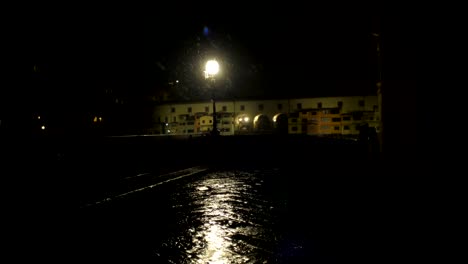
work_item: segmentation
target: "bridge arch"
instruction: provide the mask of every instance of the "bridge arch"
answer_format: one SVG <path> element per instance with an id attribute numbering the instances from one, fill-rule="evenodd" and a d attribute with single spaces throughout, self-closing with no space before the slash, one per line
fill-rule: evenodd
<path id="1" fill-rule="evenodd" d="M 270 119 L 267 115 L 263 114 L 256 115 L 253 121 L 253 127 L 255 131 L 271 131 L 272 127 L 272 123 Z"/>
<path id="2" fill-rule="evenodd" d="M 273 118 L 273 127 L 275 132 L 282 134 L 287 134 L 288 132 L 288 115 L 284 113 L 277 113 Z"/>

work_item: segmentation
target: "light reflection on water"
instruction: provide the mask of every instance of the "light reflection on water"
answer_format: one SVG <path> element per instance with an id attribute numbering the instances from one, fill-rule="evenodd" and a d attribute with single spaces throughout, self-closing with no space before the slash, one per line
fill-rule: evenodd
<path id="1" fill-rule="evenodd" d="M 263 225 L 272 221 L 271 212 L 274 207 L 259 194 L 258 189 L 262 186 L 263 180 L 255 177 L 253 173 L 239 172 L 223 172 L 223 175 L 213 173 L 196 182 L 186 185 L 184 191 L 174 194 L 173 199 L 176 206 L 179 222 L 178 224 L 186 226 L 168 242 L 166 246 L 170 248 L 179 248 L 179 254 L 171 254 L 174 263 L 267 263 L 264 255 L 272 255 L 271 248 L 275 238 L 272 234 L 271 225 Z"/>
<path id="2" fill-rule="evenodd" d="M 293 172 L 270 168 L 259 171 L 220 171 L 184 178 L 159 187 L 150 192 L 86 211 L 76 241 L 85 241 L 78 250 L 82 260 L 99 257 L 109 263 L 109 257 L 120 261 L 127 257 L 132 260 L 128 263 L 142 263 L 134 259 L 149 260 L 156 263 L 348 263 L 376 257 L 381 249 L 378 230 L 383 226 L 378 217 L 387 215 L 376 209 L 382 206 L 382 202 L 376 194 L 366 192 L 363 187 L 342 179 L 344 183 L 337 183 L 336 179 L 320 181 L 313 177 L 294 177 L 290 179 Z M 377 201 L 367 202 L 372 199 Z"/>

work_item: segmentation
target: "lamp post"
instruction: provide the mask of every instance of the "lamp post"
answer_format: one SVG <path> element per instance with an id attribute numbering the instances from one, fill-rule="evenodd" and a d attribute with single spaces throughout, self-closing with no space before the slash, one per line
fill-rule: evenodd
<path id="1" fill-rule="evenodd" d="M 377 92 L 378 107 L 379 127 L 378 135 L 379 149 L 379 154 L 382 153 L 383 146 L 384 144 L 383 139 L 384 141 L 384 134 L 383 136 L 384 131 L 383 114 L 383 107 L 382 79 L 382 65 L 381 42 L 381 37 L 379 33 L 372 33 L 372 36 L 375 37 L 376 41 L 377 64 L 377 80 L 376 84 Z"/>
<path id="2" fill-rule="evenodd" d="M 215 60 L 210 60 L 206 63 L 204 72 L 205 74 L 205 79 L 209 79 L 212 92 L 213 113 L 213 128 L 212 132 L 211 132 L 213 136 L 217 136 L 219 133 L 217 127 L 216 107 L 215 102 L 215 90 L 214 92 L 215 84 L 215 77 L 216 75 L 219 71 L 219 65 L 217 61 Z"/>

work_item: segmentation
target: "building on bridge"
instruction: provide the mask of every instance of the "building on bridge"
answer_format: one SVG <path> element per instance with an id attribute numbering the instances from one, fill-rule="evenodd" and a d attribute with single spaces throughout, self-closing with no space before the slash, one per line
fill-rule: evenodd
<path id="1" fill-rule="evenodd" d="M 364 124 L 379 131 L 379 113 L 377 96 L 347 96 L 345 97 L 327 97 L 261 100 L 221 100 L 216 102 L 218 128 L 221 135 L 230 135 L 246 133 L 286 133 L 293 134 L 358 136 L 360 127 Z M 211 101 L 200 102 L 164 103 L 156 106 L 153 116 L 156 125 L 153 133 L 158 134 L 168 134 L 181 135 L 202 134 L 209 133 L 213 127 L 213 111 Z"/>

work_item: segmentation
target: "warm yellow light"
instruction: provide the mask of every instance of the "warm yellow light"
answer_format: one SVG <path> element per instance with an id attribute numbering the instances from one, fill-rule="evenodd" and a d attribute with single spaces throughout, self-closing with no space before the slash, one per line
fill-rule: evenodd
<path id="1" fill-rule="evenodd" d="M 253 122 L 256 123 L 257 123 L 260 115 L 258 115 L 255 117 L 254 118 Z"/>
<path id="2" fill-rule="evenodd" d="M 100 120 L 98 121 L 102 121 L 102 117 L 97 118 Z"/>
<path id="3" fill-rule="evenodd" d="M 273 122 L 277 122 L 279 117 L 280 117 L 281 113 L 277 114 L 273 117 Z"/>
<path id="4" fill-rule="evenodd" d="M 249 121 L 249 118 L 248 117 L 244 117 L 244 121 L 247 122 Z"/>
<path id="5" fill-rule="evenodd" d="M 45 130 L 45 126 L 41 126 L 41 129 L 44 130 Z"/>
<path id="6" fill-rule="evenodd" d="M 215 60 L 210 60 L 206 63 L 205 70 L 205 77 L 207 78 L 211 77 L 215 75 L 219 72 L 219 65 L 217 61 Z"/>
<path id="7" fill-rule="evenodd" d="M 98 120 L 96 116 L 95 116 L 93 120 L 93 122 L 97 122 L 97 120 Z"/>

